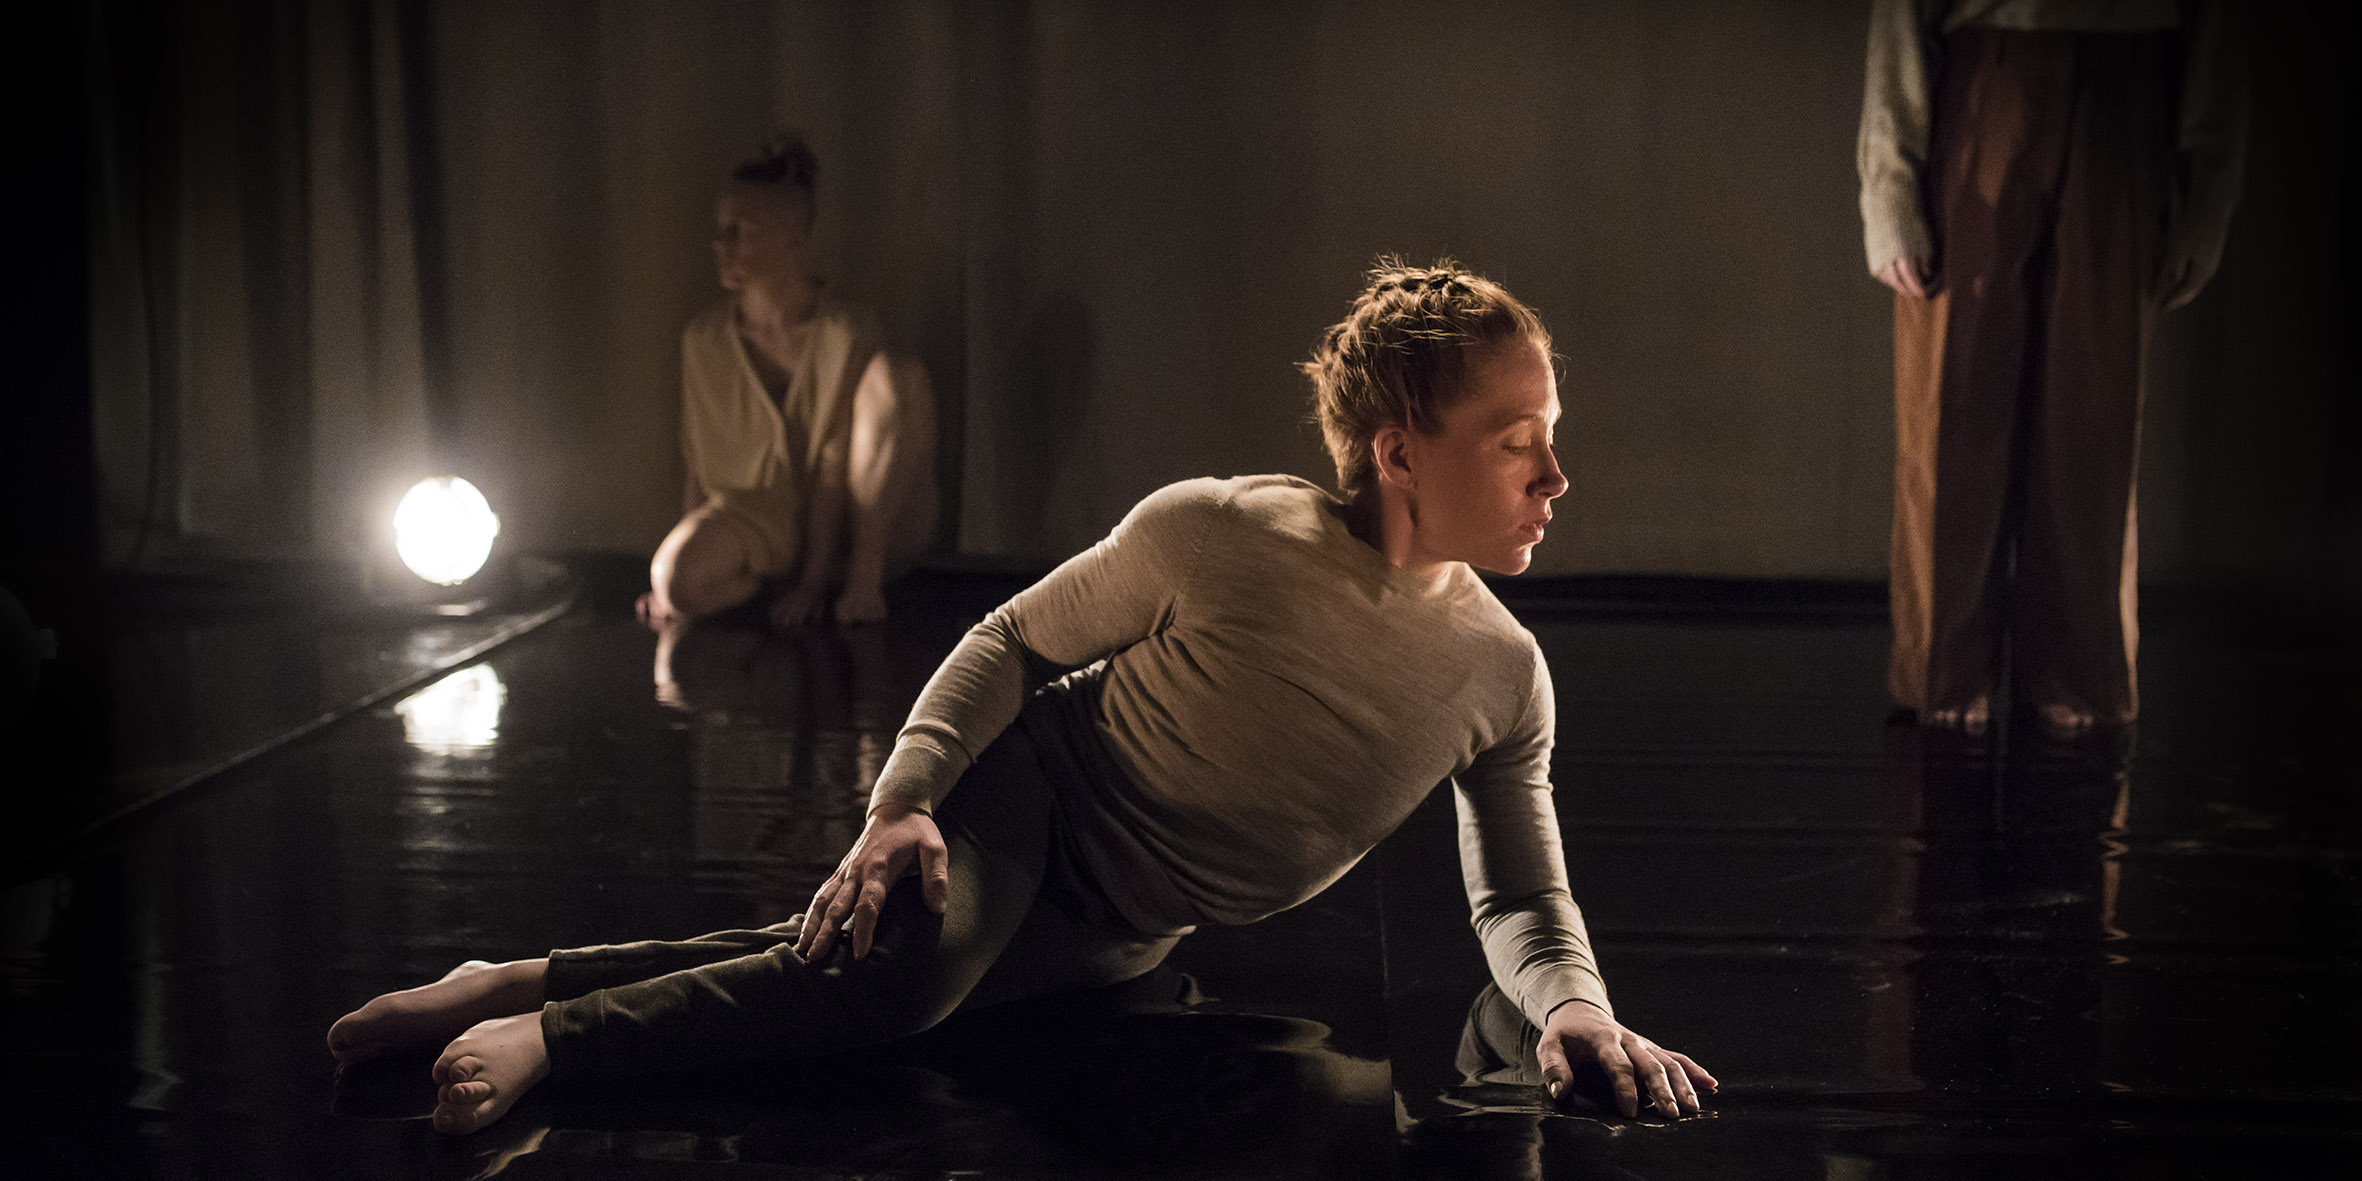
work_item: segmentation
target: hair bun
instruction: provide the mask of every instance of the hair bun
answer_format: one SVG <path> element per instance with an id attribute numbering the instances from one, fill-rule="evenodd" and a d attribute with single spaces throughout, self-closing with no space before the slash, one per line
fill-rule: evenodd
<path id="1" fill-rule="evenodd" d="M 801 133 L 783 129 L 764 139 L 758 147 L 756 155 L 733 169 L 731 179 L 744 182 L 783 185 L 812 193 L 816 186 L 817 158 Z"/>

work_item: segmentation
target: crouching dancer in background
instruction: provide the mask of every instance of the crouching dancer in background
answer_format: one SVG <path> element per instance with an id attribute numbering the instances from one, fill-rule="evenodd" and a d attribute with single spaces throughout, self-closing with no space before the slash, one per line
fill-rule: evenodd
<path id="1" fill-rule="evenodd" d="M 612 1078 L 762 1057 L 822 1055 L 916 1034 L 961 1008 L 1130 979 L 1150 970 L 1195 926 L 1247 923 L 1306 901 L 1342 875 L 1447 776 L 1455 783 L 1466 894 L 1495 982 L 1539 1032 L 1537 1064 L 1554 1097 L 1587 1064 L 1604 1069 L 1625 1115 L 1645 1101 L 1667 1116 L 1695 1112 L 1715 1081 L 1701 1067 L 1618 1024 L 1567 883 L 1548 773 L 1555 721 L 1551 681 L 1539 648 L 1472 570 L 1523 572 L 1566 483 L 1550 442 L 1560 410 L 1546 329 L 1501 286 L 1445 264 L 1431 269 L 1383 265 L 1307 366 L 1344 499 L 1286 475 L 1184 481 L 1148 496 L 1105 538 L 993 612 L 960 642 L 922 693 L 875 788 L 864 832 L 800 917 L 767 929 L 552 952 L 546 959 L 464 965 L 439 982 L 378 997 L 331 1028 L 328 1045 L 341 1061 L 442 1040 L 436 1127 L 457 1134 L 490 1124 L 543 1078 Z"/>
<path id="2" fill-rule="evenodd" d="M 786 136 L 734 170 L 717 203 L 714 261 L 725 296 L 691 318 L 682 332 L 682 450 L 687 469 L 681 519 L 655 552 L 639 612 L 651 625 L 720 611 L 748 601 L 768 582 L 783 588 L 767 609 L 779 626 L 883 619 L 882 586 L 907 567 L 931 537 L 935 515 L 933 398 L 922 366 L 883 353 L 875 319 L 841 303 L 808 271 L 817 161 L 802 140 Z"/>

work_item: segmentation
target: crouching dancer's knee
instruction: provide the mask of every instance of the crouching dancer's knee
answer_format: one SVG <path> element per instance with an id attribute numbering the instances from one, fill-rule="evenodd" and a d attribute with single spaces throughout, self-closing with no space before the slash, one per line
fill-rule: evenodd
<path id="1" fill-rule="evenodd" d="M 866 958 L 854 959 L 849 939 L 839 939 L 827 955 L 808 965 L 827 981 L 825 988 L 838 1002 L 842 1024 L 839 1036 L 822 1036 L 830 1050 L 884 1042 L 922 1032 L 941 1022 L 957 1008 L 981 971 L 948 950 L 943 940 L 944 917 L 927 908 L 917 879 L 906 879 L 889 891 L 879 914 L 875 939 Z"/>

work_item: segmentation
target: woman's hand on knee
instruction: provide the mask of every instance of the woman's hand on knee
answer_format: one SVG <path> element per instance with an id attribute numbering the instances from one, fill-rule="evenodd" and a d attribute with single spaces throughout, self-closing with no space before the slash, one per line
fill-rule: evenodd
<path id="1" fill-rule="evenodd" d="M 850 937 L 854 959 L 865 958 L 871 949 L 879 913 L 890 887 L 915 871 L 920 877 L 925 904 L 934 912 L 943 914 L 948 902 L 948 853 L 939 829 L 929 814 L 897 805 L 883 805 L 870 813 L 862 835 L 814 897 L 806 913 L 796 951 L 810 959 L 827 955 L 841 933 Z"/>

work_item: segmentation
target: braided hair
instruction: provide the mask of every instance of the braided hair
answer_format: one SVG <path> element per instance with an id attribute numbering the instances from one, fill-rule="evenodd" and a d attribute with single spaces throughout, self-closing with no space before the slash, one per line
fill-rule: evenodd
<path id="1" fill-rule="evenodd" d="M 1501 286 L 1443 258 L 1430 267 L 1412 267 L 1388 255 L 1378 260 L 1346 317 L 1325 332 L 1311 359 L 1299 366 L 1314 384 L 1314 414 L 1337 472 L 1339 490 L 1351 499 L 1367 492 L 1375 477 L 1369 441 L 1384 427 L 1398 424 L 1431 436 L 1441 428 L 1441 412 L 1459 397 L 1470 353 L 1508 342 L 1527 342 L 1548 352 L 1552 340 L 1538 316 Z"/>

